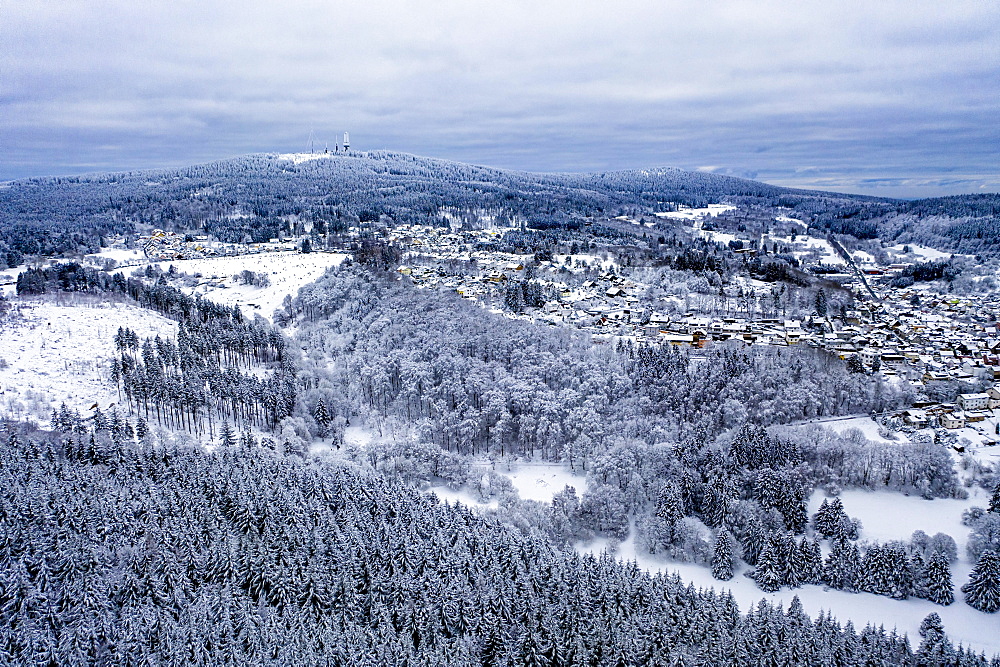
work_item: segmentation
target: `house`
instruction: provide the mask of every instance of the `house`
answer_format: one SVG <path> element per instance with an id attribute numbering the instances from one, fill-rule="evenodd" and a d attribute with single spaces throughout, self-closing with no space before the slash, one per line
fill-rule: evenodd
<path id="1" fill-rule="evenodd" d="M 917 409 L 911 409 L 904 412 L 903 421 L 907 424 L 919 428 L 925 428 L 929 423 L 927 415 L 925 411 Z"/>
<path id="2" fill-rule="evenodd" d="M 858 352 L 861 362 L 867 367 L 871 367 L 874 363 L 876 359 L 880 357 L 881 353 L 880 351 L 869 347 L 865 347 Z"/>
<path id="3" fill-rule="evenodd" d="M 906 365 L 906 359 L 903 355 L 896 353 L 885 353 L 881 357 L 883 367 L 887 366 L 895 369 L 900 368 Z"/>
<path id="4" fill-rule="evenodd" d="M 680 346 L 684 345 L 693 346 L 696 344 L 695 337 L 690 335 L 674 334 L 665 334 L 661 333 L 660 338 L 662 342 L 670 343 L 671 345 Z"/>
<path id="5" fill-rule="evenodd" d="M 988 408 L 989 400 L 989 395 L 985 393 L 978 393 L 974 394 L 959 394 L 957 401 L 960 408 L 964 410 L 978 410 Z"/>
<path id="6" fill-rule="evenodd" d="M 947 429 L 954 429 L 963 428 L 966 422 L 964 413 L 960 412 L 944 413 L 940 417 L 940 422 L 941 426 Z"/>
<path id="7" fill-rule="evenodd" d="M 988 403 L 987 407 L 990 409 L 1000 407 L 1000 390 L 992 386 L 986 393 L 988 397 Z"/>

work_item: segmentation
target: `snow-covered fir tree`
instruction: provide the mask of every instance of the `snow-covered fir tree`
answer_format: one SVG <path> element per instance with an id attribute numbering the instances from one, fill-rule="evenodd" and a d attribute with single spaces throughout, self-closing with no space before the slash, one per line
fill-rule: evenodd
<path id="1" fill-rule="evenodd" d="M 766 539 L 757 561 L 756 568 L 753 575 L 754 580 L 760 589 L 767 592 L 774 592 L 780 589 L 783 583 L 782 572 L 782 564 L 773 535 L 769 535 Z"/>
<path id="2" fill-rule="evenodd" d="M 859 574 L 860 558 L 857 546 L 852 542 L 842 539 L 835 539 L 832 545 L 831 551 L 827 558 L 823 574 L 824 581 L 832 588 L 843 590 L 852 591 L 856 589 Z"/>
<path id="3" fill-rule="evenodd" d="M 969 581 L 962 587 L 966 602 L 971 606 L 983 612 L 992 613 L 1000 610 L 1000 554 L 992 550 L 983 552 L 971 573 Z"/>
<path id="4" fill-rule="evenodd" d="M 949 562 L 945 554 L 938 552 L 932 554 L 929 561 L 924 565 L 921 580 L 923 597 L 937 604 L 944 605 L 950 605 L 954 600 L 954 589 Z"/>
<path id="5" fill-rule="evenodd" d="M 731 579 L 734 573 L 735 559 L 735 541 L 728 530 L 723 529 L 718 532 L 713 550 L 712 560 L 711 563 L 713 576 L 717 579 L 725 581 Z"/>

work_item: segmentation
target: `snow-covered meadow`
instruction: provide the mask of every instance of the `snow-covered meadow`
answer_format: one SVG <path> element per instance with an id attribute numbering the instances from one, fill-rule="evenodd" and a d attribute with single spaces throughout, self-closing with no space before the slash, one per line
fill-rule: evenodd
<path id="1" fill-rule="evenodd" d="M 0 413 L 18 418 L 32 418 L 39 421 L 47 421 L 52 409 L 62 403 L 83 413 L 96 402 L 104 409 L 118 400 L 117 392 L 109 380 L 109 364 L 115 353 L 113 338 L 119 327 L 129 327 L 142 338 L 149 336 L 175 336 L 177 323 L 152 311 L 123 303 L 83 299 L 78 303 L 72 303 L 67 299 L 61 302 L 50 300 L 19 300 L 22 317 L 6 324 L 0 334 L 0 357 L 6 364 L 0 364 Z"/>
<path id="2" fill-rule="evenodd" d="M 191 275 L 201 274 L 201 278 L 195 286 L 185 291 L 203 296 L 217 303 L 230 306 L 239 305 L 245 315 L 252 317 L 255 312 L 270 320 L 275 309 L 281 305 L 286 295 L 295 296 L 300 288 L 318 279 L 329 267 L 338 265 L 348 258 L 346 254 L 319 252 L 304 253 L 292 252 L 272 252 L 255 254 L 197 259 L 163 261 L 154 263 L 159 269 L 167 271 L 171 265 L 178 271 Z M 240 284 L 233 278 L 244 271 L 266 275 L 271 284 L 265 287 Z M 133 269 L 122 269 L 129 275 Z"/>
<path id="3" fill-rule="evenodd" d="M 714 217 L 726 212 L 736 210 L 737 206 L 726 204 L 709 204 L 708 206 L 699 208 L 690 208 L 683 206 L 678 206 L 678 211 L 666 212 L 659 212 L 655 214 L 657 217 L 691 221 L 701 219 L 705 217 Z"/>
<path id="4" fill-rule="evenodd" d="M 579 495 L 585 492 L 588 487 L 585 475 L 572 472 L 567 466 L 558 464 L 529 463 L 513 464 L 509 470 L 500 465 L 496 471 L 510 479 L 520 498 L 542 502 L 551 502 L 553 495 L 561 491 L 567 486 L 573 486 Z"/>

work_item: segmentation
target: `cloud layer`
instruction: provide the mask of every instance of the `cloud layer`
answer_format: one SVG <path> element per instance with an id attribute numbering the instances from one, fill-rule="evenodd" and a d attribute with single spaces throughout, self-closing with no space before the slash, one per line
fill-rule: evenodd
<path id="1" fill-rule="evenodd" d="M 585 171 L 661 165 L 712 169 L 782 184 L 904 196 L 1000 190 L 1000 11 L 994 3 L 891 0 L 880 2 L 607 2 L 543 0 L 484 3 L 444 0 L 373 0 L 365 2 L 203 2 L 137 3 L 106 0 L 30 3 L 0 2 L 0 180 L 27 175 L 177 165 L 249 152 L 305 150 L 310 133 L 332 144 L 348 129 L 356 148 L 385 148 L 533 171 Z"/>

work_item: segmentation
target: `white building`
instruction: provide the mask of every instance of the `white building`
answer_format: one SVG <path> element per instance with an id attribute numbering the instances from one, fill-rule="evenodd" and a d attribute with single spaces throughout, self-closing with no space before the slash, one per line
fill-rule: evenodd
<path id="1" fill-rule="evenodd" d="M 989 406 L 989 396 L 985 393 L 979 393 L 975 394 L 960 394 L 957 401 L 958 405 L 964 410 L 974 410 L 987 409 Z"/>
<path id="2" fill-rule="evenodd" d="M 954 429 L 963 428 L 966 423 L 965 415 L 961 412 L 954 412 L 952 413 L 946 413 L 940 416 L 940 422 L 941 426 L 947 429 Z"/>

